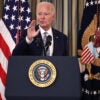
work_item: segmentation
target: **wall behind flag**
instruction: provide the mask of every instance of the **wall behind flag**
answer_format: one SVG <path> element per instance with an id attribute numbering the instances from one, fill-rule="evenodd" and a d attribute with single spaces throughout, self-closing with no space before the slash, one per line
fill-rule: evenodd
<path id="1" fill-rule="evenodd" d="M 0 20 L 2 16 L 2 12 L 3 4 L 4 0 L 0 0 Z"/>

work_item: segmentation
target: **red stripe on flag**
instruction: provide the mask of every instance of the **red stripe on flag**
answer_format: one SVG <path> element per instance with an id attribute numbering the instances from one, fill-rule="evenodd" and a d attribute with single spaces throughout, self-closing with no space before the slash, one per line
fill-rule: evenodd
<path id="1" fill-rule="evenodd" d="M 94 62 L 94 57 L 95 56 L 91 55 L 89 60 L 88 63 L 89 64 Z"/>
<path id="2" fill-rule="evenodd" d="M 90 51 L 86 48 L 88 50 L 83 50 L 83 52 L 81 56 L 81 60 L 84 62 L 87 60 L 90 55 Z M 84 51 L 85 51 L 85 52 L 84 53 Z"/>
<path id="3" fill-rule="evenodd" d="M 0 77 L 4 86 L 6 85 L 6 74 L 4 70 L 3 69 L 2 67 L 4 66 L 1 66 L 1 63 L 0 66 Z"/>
<path id="4" fill-rule="evenodd" d="M 90 52 L 88 51 L 86 55 L 82 55 L 82 60 L 83 62 L 87 62 L 88 61 L 90 56 L 91 56 Z"/>
<path id="5" fill-rule="evenodd" d="M 0 100 L 2 100 L 1 95 L 0 93 Z"/>
<path id="6" fill-rule="evenodd" d="M 94 57 L 90 50 L 89 49 L 87 45 L 83 50 L 82 54 L 81 55 L 81 62 L 84 64 L 88 64 L 93 63 L 94 59 Z"/>
<path id="7" fill-rule="evenodd" d="M 81 59 L 84 61 L 90 56 L 90 52 L 88 50 L 87 53 L 83 54 Z"/>
<path id="8" fill-rule="evenodd" d="M 11 54 L 9 46 L 7 44 L 1 34 L 0 32 L 0 49 L 1 49 L 3 54 L 7 60 L 8 60 L 8 59 Z M 3 68 L 7 67 L 7 65 L 3 66 L 5 65 L 2 65 L 3 61 L 5 63 L 4 59 L 1 63 L 0 61 L 0 77 L 3 85 L 6 86 L 6 78 L 7 74 L 4 70 Z M 0 96 L 0 98 L 2 100 L 3 100 L 2 97 L 2 96 Z M 10 42 L 10 41 L 9 40 L 9 42 Z M 3 95 L 1 94 L 0 94 L 1 95 Z"/>
<path id="9" fill-rule="evenodd" d="M 8 59 L 8 58 L 11 54 L 10 50 L 8 46 L 1 35 L 1 32 L 0 35 L 0 47 L 2 50 L 6 58 Z"/>

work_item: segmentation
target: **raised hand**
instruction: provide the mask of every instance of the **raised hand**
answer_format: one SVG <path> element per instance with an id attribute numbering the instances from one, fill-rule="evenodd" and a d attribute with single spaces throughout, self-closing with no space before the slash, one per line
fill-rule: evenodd
<path id="1" fill-rule="evenodd" d="M 38 29 L 36 32 L 35 27 L 36 20 L 32 20 L 32 22 L 30 24 L 28 29 L 27 30 L 27 37 L 30 41 L 35 37 L 37 36 L 40 30 Z"/>

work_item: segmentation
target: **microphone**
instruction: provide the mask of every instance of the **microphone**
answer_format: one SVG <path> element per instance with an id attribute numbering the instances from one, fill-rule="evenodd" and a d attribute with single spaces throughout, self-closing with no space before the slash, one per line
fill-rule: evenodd
<path id="1" fill-rule="evenodd" d="M 51 44 L 52 38 L 50 35 L 49 35 L 48 34 L 45 46 L 45 50 L 46 52 Z"/>

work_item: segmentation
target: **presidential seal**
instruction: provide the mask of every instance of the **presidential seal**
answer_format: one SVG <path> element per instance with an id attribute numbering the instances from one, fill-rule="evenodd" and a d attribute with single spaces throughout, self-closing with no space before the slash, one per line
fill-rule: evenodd
<path id="1" fill-rule="evenodd" d="M 55 81 L 56 77 L 56 71 L 55 67 L 50 61 L 41 59 L 39 60 L 38 60 L 32 63 L 32 64 L 29 68 L 28 75 L 29 79 L 31 82 L 33 84 L 38 87 L 43 87 L 41 88 L 45 87 L 48 87 L 49 86 Z"/>

